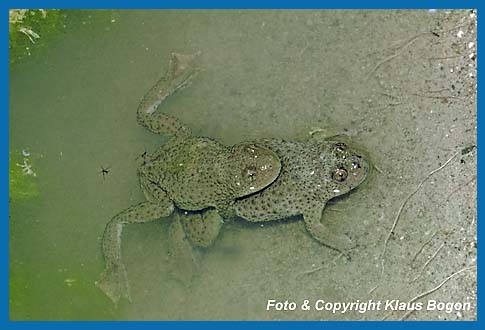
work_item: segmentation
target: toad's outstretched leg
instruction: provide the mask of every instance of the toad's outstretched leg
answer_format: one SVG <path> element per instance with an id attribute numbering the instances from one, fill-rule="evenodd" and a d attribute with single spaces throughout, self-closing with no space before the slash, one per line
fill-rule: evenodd
<path id="1" fill-rule="evenodd" d="M 196 65 L 196 60 L 199 56 L 200 52 L 190 55 L 185 55 L 176 53 L 172 53 L 168 69 L 166 75 L 156 82 L 154 86 L 145 94 L 137 110 L 137 119 L 140 124 L 152 132 L 159 134 L 178 135 L 182 134 L 186 135 L 190 135 L 190 129 L 173 117 L 159 112 L 155 112 L 160 104 L 169 96 L 182 89 L 188 86 L 199 70 Z"/>
<path id="2" fill-rule="evenodd" d="M 152 182 L 145 172 L 141 171 L 139 173 L 140 183 L 148 202 L 144 202 L 131 207 L 115 216 L 107 225 L 103 234 L 102 245 L 103 254 L 105 261 L 105 269 L 97 285 L 116 305 L 122 296 L 131 301 L 130 294 L 129 285 L 125 268 L 122 260 L 121 245 L 123 227 L 127 224 L 136 223 L 143 223 L 156 220 L 162 217 L 167 217 L 173 213 L 174 209 L 174 205 L 165 192 Z"/>
<path id="3" fill-rule="evenodd" d="M 192 280 L 198 269 L 198 261 L 194 253 L 193 246 L 206 248 L 211 246 L 218 235 L 222 225 L 222 218 L 215 209 L 211 209 L 198 213 L 183 213 L 179 212 L 175 213 L 169 231 L 169 258 L 175 279 L 187 286 L 191 285 Z"/>
<path id="4" fill-rule="evenodd" d="M 125 268 L 122 261 L 121 250 L 121 238 L 123 226 L 130 223 L 142 223 L 152 221 L 162 217 L 169 216 L 173 211 L 174 207 L 172 202 L 167 198 L 165 202 L 159 202 L 155 203 L 149 202 L 144 202 L 131 207 L 115 216 L 107 225 L 105 229 L 102 242 L 102 246 L 105 263 L 105 269 L 102 274 L 100 280 L 96 284 L 116 305 L 122 296 L 131 301 L 128 279 Z"/>
<path id="5" fill-rule="evenodd" d="M 190 287 L 194 276 L 197 272 L 199 265 L 196 257 L 194 253 L 192 245 L 189 241 L 181 221 L 181 217 L 187 217 L 179 213 L 175 213 L 169 228 L 168 241 L 168 260 L 171 277 L 178 282 L 184 285 L 184 287 Z"/>
<path id="6" fill-rule="evenodd" d="M 309 208 L 309 210 L 303 212 L 304 221 L 307 229 L 313 237 L 315 239 L 321 243 L 334 249 L 338 250 L 346 255 L 348 255 L 350 251 L 355 245 L 346 235 L 342 234 L 336 234 L 331 232 L 325 225 L 321 223 L 322 213 L 325 205 L 321 206 L 316 205 Z"/>

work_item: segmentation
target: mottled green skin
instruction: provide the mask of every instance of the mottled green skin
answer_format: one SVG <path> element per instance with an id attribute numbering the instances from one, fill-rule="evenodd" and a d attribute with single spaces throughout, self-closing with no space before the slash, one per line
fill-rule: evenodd
<path id="1" fill-rule="evenodd" d="M 346 193 L 360 185 L 365 179 L 370 169 L 370 164 L 361 153 L 354 150 L 340 139 L 336 138 L 330 139 L 315 137 L 306 142 L 301 142 L 267 139 L 257 141 L 257 143 L 272 149 L 279 157 L 282 163 L 282 170 L 276 181 L 258 193 L 238 199 L 232 208 L 233 214 L 251 222 L 261 222 L 278 220 L 294 216 L 302 215 L 307 228 L 311 236 L 323 244 L 346 253 L 353 247 L 353 243 L 345 235 L 333 233 L 327 229 L 321 221 L 322 213 L 326 203 L 333 198 Z M 221 226 L 201 217 L 201 221 L 194 221 L 194 214 L 179 214 L 176 220 L 181 222 L 187 238 L 195 246 L 208 246 L 214 241 Z M 188 243 L 171 239 L 171 244 L 181 250 L 179 245 Z M 343 180 L 337 178 L 336 173 L 341 173 L 344 169 L 348 176 Z M 184 257 L 189 256 L 186 252 Z"/>
<path id="2" fill-rule="evenodd" d="M 272 183 L 279 174 L 281 167 L 280 161 L 274 152 L 267 148 L 253 143 L 243 143 L 229 147 L 209 138 L 191 136 L 189 129 L 173 117 L 156 111 L 161 102 L 176 91 L 188 85 L 196 71 L 193 62 L 197 55 L 187 55 L 173 54 L 166 77 L 159 80 L 147 93 L 142 100 L 137 112 L 138 123 L 152 132 L 171 136 L 167 143 L 145 158 L 138 171 L 141 187 L 146 197 L 147 201 L 131 207 L 115 216 L 106 226 L 103 237 L 102 246 L 106 267 L 97 286 L 116 304 L 122 296 L 130 300 L 128 279 L 121 255 L 121 239 L 123 226 L 132 223 L 142 223 L 169 216 L 177 206 L 187 210 L 200 210 L 211 207 L 222 212 L 233 204 L 236 198 L 255 193 Z M 220 217 L 216 221 L 222 222 Z"/>
<path id="3" fill-rule="evenodd" d="M 188 210 L 199 210 L 209 207 L 226 208 L 232 204 L 236 198 L 251 194 L 262 189 L 275 180 L 280 171 L 281 166 L 278 158 L 275 153 L 268 149 L 254 144 L 243 143 L 231 147 L 227 147 L 212 139 L 201 137 L 175 137 L 170 140 L 146 160 L 139 170 L 139 174 L 142 187 L 147 194 L 151 194 L 155 191 L 160 190 L 181 209 Z"/>
<path id="4" fill-rule="evenodd" d="M 358 186 L 365 180 L 370 168 L 369 162 L 359 153 L 353 150 L 346 144 L 342 142 L 329 140 L 313 140 L 306 143 L 270 139 L 257 142 L 276 152 L 282 163 L 282 170 L 278 179 L 270 186 L 257 194 L 239 199 L 233 207 L 236 215 L 248 221 L 257 222 L 272 221 L 298 215 L 302 215 L 309 233 L 317 240 L 326 245 L 346 253 L 354 245 L 346 236 L 330 233 L 321 222 L 322 212 L 326 204 L 330 199 L 347 193 Z M 336 178 L 336 173 L 343 170 L 348 174 L 344 180 Z"/>
<path id="5" fill-rule="evenodd" d="M 274 181 L 279 174 L 281 167 L 280 161 L 274 152 L 267 148 L 253 143 L 243 143 L 229 147 L 209 138 L 192 136 L 189 128 L 172 116 L 156 111 L 157 107 L 169 96 L 178 90 L 188 86 L 197 72 L 196 61 L 200 53 L 192 55 L 184 55 L 173 53 L 167 74 L 158 81 L 144 96 L 138 108 L 137 119 L 142 126 L 155 133 L 168 135 L 172 138 L 152 154 L 148 156 L 138 172 L 143 190 L 149 199 L 155 196 L 155 200 L 163 199 L 161 191 L 180 208 L 187 210 L 199 210 L 209 207 L 227 207 L 237 198 L 259 191 Z"/>

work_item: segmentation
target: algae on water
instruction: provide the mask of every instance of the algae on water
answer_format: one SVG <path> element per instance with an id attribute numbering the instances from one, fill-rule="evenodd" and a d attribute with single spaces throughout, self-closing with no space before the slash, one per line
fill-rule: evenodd
<path id="1" fill-rule="evenodd" d="M 47 10 L 39 9 L 11 9 L 9 12 L 9 49 L 10 65 L 23 58 L 31 55 L 35 49 L 45 46 L 48 39 L 60 29 L 64 20 L 64 16 L 60 10 L 52 9 Z"/>
<path id="2" fill-rule="evenodd" d="M 9 195 L 10 201 L 24 201 L 36 197 L 38 193 L 37 179 L 36 174 L 32 168 L 32 164 L 30 154 L 24 151 L 22 153 L 18 152 L 10 152 L 9 157 Z"/>

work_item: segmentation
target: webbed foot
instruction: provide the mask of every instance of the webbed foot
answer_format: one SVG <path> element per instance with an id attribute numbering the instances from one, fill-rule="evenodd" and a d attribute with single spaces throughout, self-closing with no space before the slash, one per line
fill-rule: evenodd
<path id="1" fill-rule="evenodd" d="M 325 128 L 313 127 L 309 132 L 309 137 L 308 141 L 312 143 L 320 143 L 334 140 L 334 139 L 346 141 L 350 141 L 350 136 L 345 133 L 341 130 L 334 128 Z"/>
<path id="2" fill-rule="evenodd" d="M 169 255 L 168 261 L 172 278 L 185 286 L 190 286 L 193 278 L 198 270 L 198 264 L 194 255 L 194 251 L 191 244 L 188 240 L 182 224 L 180 218 L 181 215 L 175 214 L 171 224 L 170 223 L 168 241 Z"/>
<path id="3" fill-rule="evenodd" d="M 165 217 L 171 214 L 174 207 L 172 202 L 167 198 L 159 200 L 159 203 L 143 202 L 129 208 L 116 215 L 107 225 L 104 232 L 102 242 L 102 248 L 106 266 L 104 271 L 101 275 L 101 279 L 95 283 L 116 305 L 122 296 L 131 301 L 130 292 L 126 269 L 122 261 L 121 248 L 121 241 L 123 226 L 132 223 L 142 223 L 152 221 L 161 217 Z"/>
<path id="4" fill-rule="evenodd" d="M 171 59 L 169 64 L 168 75 L 170 80 L 176 82 L 172 85 L 179 85 L 179 83 L 174 80 L 182 76 L 184 81 L 192 79 L 194 75 L 198 70 L 198 64 L 196 60 L 200 57 L 201 51 L 199 51 L 193 54 L 182 54 L 173 52 L 171 55 Z"/>
<path id="5" fill-rule="evenodd" d="M 306 227 L 310 234 L 319 242 L 333 249 L 337 250 L 341 252 L 348 257 L 350 255 L 350 251 L 356 246 L 354 242 L 347 237 L 346 235 L 333 233 L 328 227 L 321 223 L 321 217 L 323 206 L 319 208 L 316 207 L 307 211 L 303 215 Z"/>
<path id="6" fill-rule="evenodd" d="M 177 119 L 169 115 L 157 112 L 155 111 L 165 99 L 176 92 L 190 85 L 191 82 L 198 72 L 198 65 L 197 60 L 201 52 L 189 55 L 175 53 L 171 53 L 171 57 L 166 75 L 157 81 L 144 96 L 137 110 L 137 119 L 140 124 L 152 132 L 157 134 L 180 135 L 190 135 L 190 129 L 184 125 Z"/>
<path id="7" fill-rule="evenodd" d="M 101 275 L 101 279 L 94 284 L 99 288 L 112 300 L 116 306 L 121 298 L 125 298 L 131 302 L 131 297 L 129 284 L 125 267 L 122 263 L 117 265 L 113 265 L 105 269 Z"/>

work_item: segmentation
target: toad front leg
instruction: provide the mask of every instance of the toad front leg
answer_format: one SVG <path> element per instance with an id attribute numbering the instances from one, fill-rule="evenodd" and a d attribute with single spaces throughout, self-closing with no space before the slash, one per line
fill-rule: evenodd
<path id="1" fill-rule="evenodd" d="M 303 212 L 303 216 L 305 224 L 307 229 L 314 238 L 321 243 L 334 249 L 338 250 L 344 254 L 348 254 L 355 245 L 348 237 L 342 234 L 340 235 L 331 232 L 325 225 L 321 223 L 322 213 L 325 205 L 312 207 L 308 210 Z"/>

